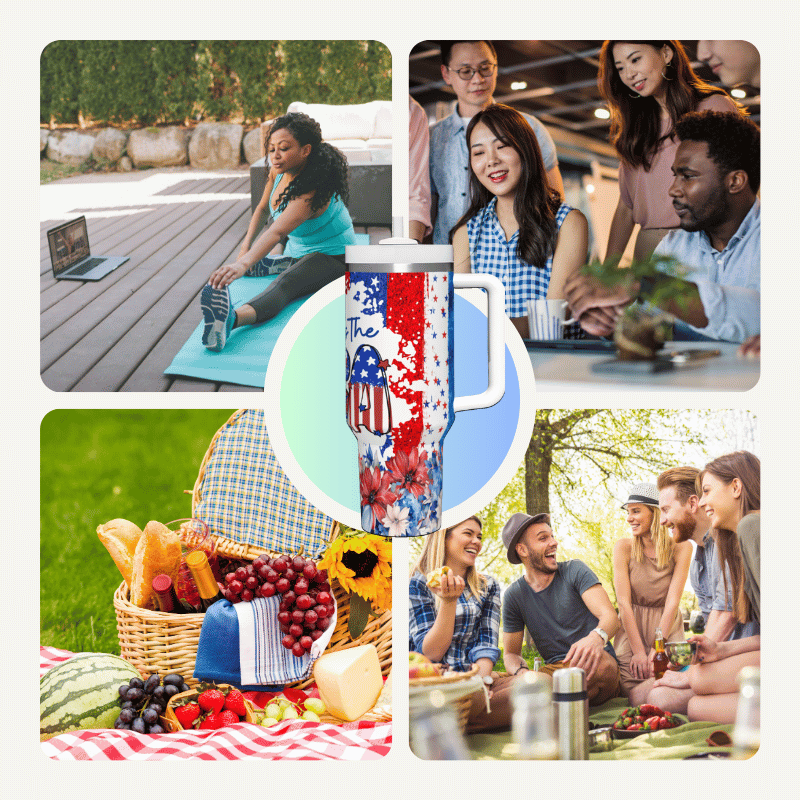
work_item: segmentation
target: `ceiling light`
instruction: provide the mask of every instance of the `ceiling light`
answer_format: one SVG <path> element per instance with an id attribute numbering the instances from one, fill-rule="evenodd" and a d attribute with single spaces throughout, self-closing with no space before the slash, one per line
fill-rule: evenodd
<path id="1" fill-rule="evenodd" d="M 610 119 L 610 113 L 607 108 L 603 107 L 597 107 L 594 112 L 595 117 L 601 119 Z"/>
<path id="2" fill-rule="evenodd" d="M 523 81 L 516 81 L 511 83 L 510 88 L 515 91 L 524 90 L 527 86 L 527 82 Z"/>

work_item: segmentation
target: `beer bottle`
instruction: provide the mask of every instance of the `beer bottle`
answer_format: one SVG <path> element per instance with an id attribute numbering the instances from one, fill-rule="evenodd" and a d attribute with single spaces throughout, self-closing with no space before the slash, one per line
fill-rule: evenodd
<path id="1" fill-rule="evenodd" d="M 654 644 L 655 654 L 653 659 L 654 675 L 656 679 L 660 679 L 665 673 L 669 665 L 669 659 L 665 651 L 664 638 L 662 631 L 659 627 L 656 631 Z"/>
<path id="2" fill-rule="evenodd" d="M 222 595 L 205 553 L 201 548 L 193 551 L 186 556 L 186 562 L 189 567 L 200 597 L 200 611 L 204 612 L 216 601 L 222 599 Z"/>

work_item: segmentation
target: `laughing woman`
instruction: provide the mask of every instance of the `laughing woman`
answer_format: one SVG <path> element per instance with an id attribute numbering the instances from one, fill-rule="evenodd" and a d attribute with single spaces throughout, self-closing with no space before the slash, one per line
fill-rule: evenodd
<path id="1" fill-rule="evenodd" d="M 711 524 L 716 533 L 717 549 L 726 578 L 730 579 L 736 617 L 739 622 L 755 621 L 760 627 L 760 460 L 748 451 L 739 451 L 718 458 L 708 464 L 698 477 L 700 505 L 711 518 Z M 695 694 L 689 701 L 688 714 L 692 721 L 705 720 L 724 724 L 734 722 L 738 695 L 737 675 L 744 666 L 760 666 L 760 635 L 714 643 L 705 636 L 690 637 L 697 643 L 696 664 L 689 669 L 690 685 Z"/>
<path id="2" fill-rule="evenodd" d="M 679 220 L 667 194 L 673 180 L 671 170 L 678 145 L 673 126 L 683 115 L 691 111 L 709 110 L 737 113 L 740 109 L 725 91 L 702 81 L 694 72 L 685 50 L 679 40 L 629 42 L 605 40 L 600 53 L 599 89 L 611 112 L 610 139 L 620 158 L 619 180 L 620 197 L 612 222 L 605 256 L 622 255 L 637 223 L 641 226 L 635 246 L 635 258 L 644 259 L 650 255 L 668 230 L 679 227 Z"/>
<path id="3" fill-rule="evenodd" d="M 558 192 L 550 188 L 537 139 L 524 117 L 509 106 L 494 104 L 473 116 L 467 131 L 470 165 L 470 207 L 452 231 L 455 272 L 481 272 L 493 274 L 505 285 L 506 313 L 524 339 L 528 337 L 527 300 L 543 298 L 560 299 L 564 297 L 563 286 L 568 275 L 587 260 L 588 226 L 584 215 L 562 202 Z"/>
<path id="4" fill-rule="evenodd" d="M 674 544 L 666 528 L 660 524 L 658 490 L 655 484 L 643 483 L 634 486 L 624 507 L 633 537 L 616 541 L 613 552 L 613 576 L 621 626 L 614 640 L 614 646 L 619 663 L 622 688 L 632 706 L 644 703 L 654 681 L 652 670 L 653 644 L 656 630 L 660 628 L 666 641 L 684 640 L 683 620 L 678 606 L 688 575 L 692 551 L 690 541 Z"/>
<path id="5" fill-rule="evenodd" d="M 482 525 L 478 517 L 471 517 L 465 521 L 446 530 L 441 530 L 427 536 L 420 558 L 412 570 L 409 585 L 410 602 L 409 635 L 409 650 L 421 653 L 435 663 L 443 663 L 449 670 L 466 672 L 477 665 L 479 673 L 488 685 L 491 698 L 491 715 L 485 711 L 482 692 L 474 696 L 468 724 L 469 731 L 508 727 L 511 717 L 510 690 L 513 678 L 492 672 L 500 651 L 498 645 L 500 621 L 500 587 L 496 579 L 477 573 L 476 562 L 482 546 Z"/>
<path id="6" fill-rule="evenodd" d="M 221 266 L 212 273 L 201 294 L 201 306 L 204 318 L 203 344 L 210 350 L 222 351 L 232 330 L 238 326 L 264 323 L 293 301 L 316 291 L 345 273 L 345 246 L 356 242 L 352 221 L 345 205 L 348 199 L 347 163 L 343 153 L 323 141 L 319 124 L 303 113 L 289 113 L 273 121 L 267 139 L 267 147 L 271 168 L 262 198 L 252 218 L 244 241 L 235 262 Z M 276 273 L 280 273 L 265 292 L 233 310 L 228 285 L 245 274 L 256 277 Z M 273 223 L 252 243 L 264 211 L 270 211 Z M 289 237 L 282 258 L 268 256 L 284 237 Z"/>

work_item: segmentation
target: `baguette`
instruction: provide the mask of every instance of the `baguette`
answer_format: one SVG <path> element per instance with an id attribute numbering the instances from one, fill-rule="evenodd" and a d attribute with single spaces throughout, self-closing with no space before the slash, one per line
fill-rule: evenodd
<path id="1" fill-rule="evenodd" d="M 134 556 L 131 585 L 131 602 L 138 607 L 156 609 L 152 581 L 158 574 L 167 574 L 176 585 L 181 561 L 181 548 L 179 536 L 158 521 L 149 521 L 137 543 Z"/>
<path id="2" fill-rule="evenodd" d="M 127 584 L 131 585 L 135 549 L 142 534 L 141 529 L 132 522 L 122 519 L 115 519 L 97 527 L 96 531 L 100 540 L 106 548 L 114 561 Z"/>

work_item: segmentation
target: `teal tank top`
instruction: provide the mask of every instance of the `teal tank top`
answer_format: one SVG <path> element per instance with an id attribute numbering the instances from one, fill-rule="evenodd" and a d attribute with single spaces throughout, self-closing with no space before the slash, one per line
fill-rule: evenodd
<path id="1" fill-rule="evenodd" d="M 323 253 L 333 255 L 344 254 L 346 245 L 356 244 L 355 234 L 351 218 L 346 207 L 338 195 L 333 195 L 326 210 L 318 217 L 307 220 L 295 228 L 288 236 L 288 240 L 283 255 L 298 258 L 311 253 Z M 273 197 L 284 175 L 279 175 L 273 187 L 270 197 L 270 209 L 272 209 Z M 273 219 L 277 219 L 282 212 L 272 210 Z"/>

